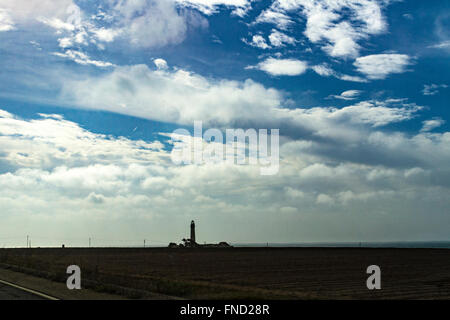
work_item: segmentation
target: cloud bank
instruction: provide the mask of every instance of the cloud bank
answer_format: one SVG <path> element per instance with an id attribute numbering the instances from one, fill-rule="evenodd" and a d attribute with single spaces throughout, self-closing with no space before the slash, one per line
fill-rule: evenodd
<path id="1" fill-rule="evenodd" d="M 384 235 L 386 239 L 413 239 L 418 236 L 436 240 L 446 236 L 448 216 L 440 209 L 450 205 L 447 195 L 450 184 L 450 133 L 434 134 L 423 132 L 411 137 L 398 133 L 383 133 L 372 127 L 366 136 L 360 133 L 335 149 L 323 142 L 301 139 L 286 141 L 281 148 L 281 171 L 276 177 L 262 178 L 257 167 L 220 164 L 174 166 L 170 161 L 169 151 L 158 141 L 150 142 L 138 141 L 92 133 L 58 115 L 44 115 L 32 120 L 25 120 L 3 110 L 0 113 L 0 186 L 2 190 L 0 205 L 4 222 L 0 227 L 2 234 L 8 234 L 10 224 L 22 223 L 22 229 L 26 233 L 32 223 L 36 236 L 35 245 L 47 240 L 39 239 L 36 230 L 53 239 L 84 236 L 93 232 L 100 238 L 135 239 L 150 233 L 162 243 L 172 241 L 184 228 L 184 224 L 172 221 L 188 221 L 195 216 L 210 228 L 202 230 L 202 239 L 214 241 L 225 237 L 239 241 L 283 241 L 372 240 Z M 311 112 L 310 116 L 326 122 L 328 117 L 337 118 L 338 122 L 327 122 L 327 127 L 334 126 L 343 121 L 365 123 L 366 112 L 349 117 L 351 108 L 337 114 L 324 110 Z M 364 145 L 368 144 L 380 155 L 369 154 L 373 162 L 364 164 L 354 159 L 343 159 L 337 149 L 347 153 L 355 146 L 356 138 L 365 141 L 352 154 L 365 153 Z M 393 152 L 403 159 L 402 166 L 394 163 L 389 164 L 380 160 Z M 247 225 L 256 223 L 261 228 L 249 235 Z M 422 158 L 424 162 L 409 163 L 410 158 Z M 60 234 L 61 226 L 68 223 L 72 226 Z M 73 240 L 65 243 L 77 243 Z"/>

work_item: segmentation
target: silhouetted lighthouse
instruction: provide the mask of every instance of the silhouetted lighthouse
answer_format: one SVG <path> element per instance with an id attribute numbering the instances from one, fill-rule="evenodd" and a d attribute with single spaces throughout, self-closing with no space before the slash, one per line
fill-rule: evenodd
<path id="1" fill-rule="evenodd" d="M 191 223 L 191 230 L 190 237 L 191 243 L 193 246 L 196 242 L 195 233 L 195 223 L 193 220 Z"/>

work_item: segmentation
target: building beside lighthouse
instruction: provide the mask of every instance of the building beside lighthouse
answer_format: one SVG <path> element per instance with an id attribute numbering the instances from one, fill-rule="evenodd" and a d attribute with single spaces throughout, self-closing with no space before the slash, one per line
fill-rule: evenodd
<path id="1" fill-rule="evenodd" d="M 182 239 L 183 243 L 178 245 L 175 243 L 171 243 L 169 244 L 169 248 L 198 248 L 211 247 L 222 248 L 231 247 L 228 243 L 224 242 L 220 242 L 219 244 L 198 244 L 196 241 L 196 228 L 195 221 L 192 220 L 190 226 L 190 238 L 188 239 Z"/>

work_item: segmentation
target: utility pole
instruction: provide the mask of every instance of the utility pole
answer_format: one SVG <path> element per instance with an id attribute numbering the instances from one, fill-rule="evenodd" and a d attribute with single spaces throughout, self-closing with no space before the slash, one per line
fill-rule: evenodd
<path id="1" fill-rule="evenodd" d="M 26 247 L 29 248 L 29 237 L 27 234 L 27 243 Z"/>
<path id="2" fill-rule="evenodd" d="M 89 238 L 89 248 L 91 248 L 91 238 Z"/>
<path id="3" fill-rule="evenodd" d="M 146 246 L 146 240 L 144 238 L 144 249 Z"/>

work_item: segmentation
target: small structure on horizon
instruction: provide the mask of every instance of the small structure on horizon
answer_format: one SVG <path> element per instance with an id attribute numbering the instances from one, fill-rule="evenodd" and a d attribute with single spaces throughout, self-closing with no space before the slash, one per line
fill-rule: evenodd
<path id="1" fill-rule="evenodd" d="M 221 242 L 217 244 L 199 244 L 196 242 L 195 223 L 192 219 L 190 227 L 190 238 L 188 239 L 182 239 L 183 243 L 181 244 L 171 243 L 169 244 L 169 248 L 202 248 L 206 247 L 213 248 L 223 248 L 232 247 L 226 242 Z"/>

